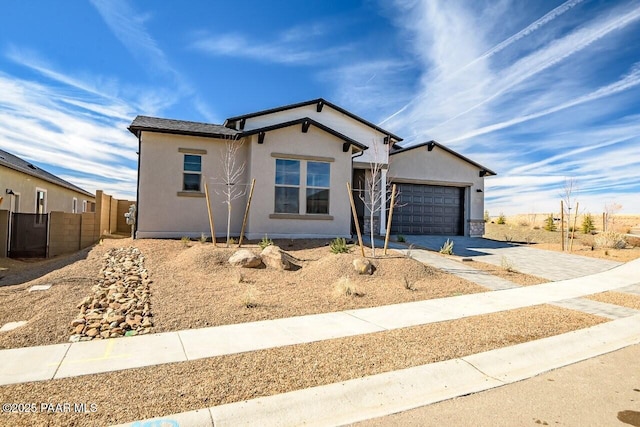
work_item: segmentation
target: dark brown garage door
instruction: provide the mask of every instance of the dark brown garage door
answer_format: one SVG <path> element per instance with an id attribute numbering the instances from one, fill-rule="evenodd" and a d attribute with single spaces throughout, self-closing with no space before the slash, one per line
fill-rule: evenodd
<path id="1" fill-rule="evenodd" d="M 398 201 L 394 209 L 391 230 L 391 234 L 422 235 L 464 235 L 464 188 L 443 186 L 437 186 L 417 184 L 398 184 L 399 195 L 397 199 Z"/>

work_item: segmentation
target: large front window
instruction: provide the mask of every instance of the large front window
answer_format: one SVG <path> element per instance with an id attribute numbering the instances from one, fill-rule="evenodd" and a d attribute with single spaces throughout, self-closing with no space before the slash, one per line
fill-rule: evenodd
<path id="1" fill-rule="evenodd" d="M 201 183 L 201 156 L 195 155 L 185 154 L 184 157 L 183 190 L 186 191 L 195 191 L 199 192 Z"/>
<path id="2" fill-rule="evenodd" d="M 282 159 L 276 159 L 275 200 L 275 213 L 308 214 L 329 214 L 330 163 L 304 160 Z M 303 194 L 305 207 L 301 206 L 301 193 Z"/>

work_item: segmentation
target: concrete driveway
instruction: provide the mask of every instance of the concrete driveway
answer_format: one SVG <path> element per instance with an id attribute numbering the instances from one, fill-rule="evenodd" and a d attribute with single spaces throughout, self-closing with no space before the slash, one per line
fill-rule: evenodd
<path id="1" fill-rule="evenodd" d="M 407 245 L 438 252 L 448 238 L 454 242 L 453 253 L 458 256 L 470 257 L 475 260 L 499 266 L 506 260 L 514 269 L 520 272 L 533 275 L 555 281 L 585 276 L 608 270 L 622 263 L 553 251 L 538 249 L 533 246 L 490 240 L 482 238 L 474 238 L 458 236 L 432 236 L 410 235 L 405 237 Z"/>

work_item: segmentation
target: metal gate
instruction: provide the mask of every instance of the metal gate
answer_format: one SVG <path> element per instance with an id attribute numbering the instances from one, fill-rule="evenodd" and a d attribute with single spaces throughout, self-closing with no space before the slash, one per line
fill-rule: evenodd
<path id="1" fill-rule="evenodd" d="M 47 254 L 48 222 L 49 218 L 48 214 L 12 213 L 11 224 L 11 231 L 9 257 L 14 258 L 36 258 L 40 257 L 45 258 Z"/>

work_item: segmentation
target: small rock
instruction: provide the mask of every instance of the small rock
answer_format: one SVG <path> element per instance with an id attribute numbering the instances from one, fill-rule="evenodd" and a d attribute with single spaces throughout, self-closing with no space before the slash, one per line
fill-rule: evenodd
<path id="1" fill-rule="evenodd" d="M 81 341 L 80 340 L 82 335 L 76 334 L 70 336 L 69 341 L 73 343 Z"/>
<path id="2" fill-rule="evenodd" d="M 81 334 L 83 332 L 84 328 L 84 324 L 78 324 L 80 325 L 76 325 L 74 329 L 74 334 Z"/>
<path id="3" fill-rule="evenodd" d="M 72 327 L 74 327 L 80 325 L 84 325 L 85 323 L 85 319 L 81 318 L 77 318 L 72 321 Z"/>
<path id="4" fill-rule="evenodd" d="M 259 267 L 262 263 L 262 259 L 249 250 L 245 249 L 241 249 L 236 252 L 230 257 L 228 261 L 231 265 L 246 268 L 255 268 Z"/>
<path id="5" fill-rule="evenodd" d="M 100 334 L 101 337 L 107 339 L 105 338 L 109 338 L 111 334 L 109 330 L 104 330 L 106 331 L 102 331 Z"/>
<path id="6" fill-rule="evenodd" d="M 92 337 L 94 337 L 98 335 L 98 329 L 94 328 L 91 328 L 86 332 L 86 336 L 94 338 Z"/>

